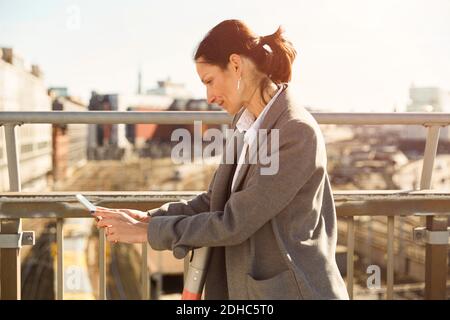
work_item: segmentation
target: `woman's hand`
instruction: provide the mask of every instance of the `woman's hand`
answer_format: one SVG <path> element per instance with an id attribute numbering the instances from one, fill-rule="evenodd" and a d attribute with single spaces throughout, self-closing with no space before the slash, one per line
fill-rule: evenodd
<path id="1" fill-rule="evenodd" d="M 148 216 L 147 212 L 139 211 L 141 210 L 131 209 L 114 209 L 97 206 L 95 207 L 99 210 L 100 209 L 110 211 L 115 211 L 124 213 L 128 215 L 132 218 L 138 221 L 148 223 L 149 221 L 150 216 Z"/>
<path id="2" fill-rule="evenodd" d="M 138 243 L 143 243 L 147 241 L 147 229 L 149 218 L 147 214 L 138 210 L 128 209 L 112 209 L 97 206 L 96 211 L 93 215 L 98 218 L 97 225 L 98 228 L 106 228 L 106 232 L 107 240 L 113 242 Z M 143 219 L 147 222 L 142 222 Z"/>

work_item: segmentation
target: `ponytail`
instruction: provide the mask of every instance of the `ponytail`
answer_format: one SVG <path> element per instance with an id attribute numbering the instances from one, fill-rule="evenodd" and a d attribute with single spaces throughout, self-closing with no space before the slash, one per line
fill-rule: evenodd
<path id="1" fill-rule="evenodd" d="M 285 39 L 282 34 L 284 32 L 280 26 L 276 32 L 270 35 L 260 37 L 258 45 L 255 49 L 259 51 L 256 55 L 259 59 L 263 54 L 263 61 L 256 61 L 257 65 L 260 66 L 261 71 L 267 75 L 272 81 L 278 84 L 279 83 L 289 82 L 291 80 L 292 70 L 292 65 L 297 53 L 291 42 Z"/>

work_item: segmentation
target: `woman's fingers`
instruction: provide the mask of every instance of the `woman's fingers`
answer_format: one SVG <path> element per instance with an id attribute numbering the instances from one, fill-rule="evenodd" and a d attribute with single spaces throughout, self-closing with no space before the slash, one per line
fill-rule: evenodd
<path id="1" fill-rule="evenodd" d="M 104 208 L 96 207 L 96 208 L 95 212 L 98 213 L 108 213 L 112 214 L 117 213 L 117 211 L 112 209 Z"/>
<path id="2" fill-rule="evenodd" d="M 93 216 L 97 218 L 102 218 L 103 220 L 103 216 L 100 212 L 96 211 L 93 213 L 92 214 Z M 101 221 L 100 219 L 99 221 Z"/>
<path id="3" fill-rule="evenodd" d="M 118 211 L 119 212 L 126 215 L 131 217 L 134 218 L 137 216 L 135 212 L 131 209 L 124 208 L 122 209 L 117 209 Z"/>
<path id="4" fill-rule="evenodd" d="M 101 218 L 114 216 L 120 213 L 118 212 L 120 211 L 116 211 L 111 209 L 102 209 L 98 207 L 96 207 L 96 210 L 92 215 L 96 217 L 103 217 Z"/>
<path id="5" fill-rule="evenodd" d="M 96 209 L 110 211 L 117 211 L 121 209 L 108 208 L 106 207 L 96 206 Z"/>
<path id="6" fill-rule="evenodd" d="M 107 241 L 118 243 L 118 236 L 114 227 L 113 226 L 114 221 L 117 222 L 117 218 L 119 210 L 101 207 L 96 206 L 96 211 L 92 214 L 98 218 L 102 218 L 96 222 L 97 228 L 105 228 L 106 237 Z"/>
<path id="7" fill-rule="evenodd" d="M 98 228 L 107 227 L 111 226 L 114 220 L 115 219 L 107 218 L 103 218 L 103 219 L 98 221 L 97 224 L 97 226 Z"/>
<path id="8" fill-rule="evenodd" d="M 96 222 L 97 228 L 105 228 L 105 234 L 108 241 L 115 243 L 121 241 L 127 243 L 144 242 L 137 238 L 137 234 L 141 234 L 142 228 L 136 227 L 138 220 L 132 217 L 132 213 L 135 213 L 130 209 L 113 209 L 100 207 L 96 207 L 96 210 L 94 216 L 102 219 Z"/>
<path id="9" fill-rule="evenodd" d="M 118 235 L 116 234 L 108 234 L 106 237 L 107 241 L 114 242 L 115 242 L 115 243 L 119 241 Z"/>

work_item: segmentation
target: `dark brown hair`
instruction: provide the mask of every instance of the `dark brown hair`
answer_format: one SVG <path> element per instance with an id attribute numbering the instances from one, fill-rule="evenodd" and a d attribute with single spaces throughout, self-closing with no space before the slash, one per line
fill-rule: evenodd
<path id="1" fill-rule="evenodd" d="M 277 84 L 291 81 L 292 65 L 297 53 L 291 42 L 285 39 L 282 34 L 284 32 L 280 26 L 276 32 L 270 35 L 260 37 L 254 34 L 244 22 L 237 20 L 225 20 L 217 25 L 209 31 L 197 47 L 194 57 L 194 61 L 201 57 L 208 63 L 218 66 L 224 70 L 226 69 L 229 62 L 229 58 L 232 53 L 243 55 L 251 59 L 255 64 L 258 70 L 267 76 L 269 79 L 265 78 L 260 85 L 261 96 L 270 79 Z"/>

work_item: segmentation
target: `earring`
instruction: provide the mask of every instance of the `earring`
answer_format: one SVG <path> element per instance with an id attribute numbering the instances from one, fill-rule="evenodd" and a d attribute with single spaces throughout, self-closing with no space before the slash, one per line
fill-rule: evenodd
<path id="1" fill-rule="evenodd" d="M 237 82 L 237 89 L 239 92 L 240 87 L 240 83 L 241 79 L 240 77 Z"/>

